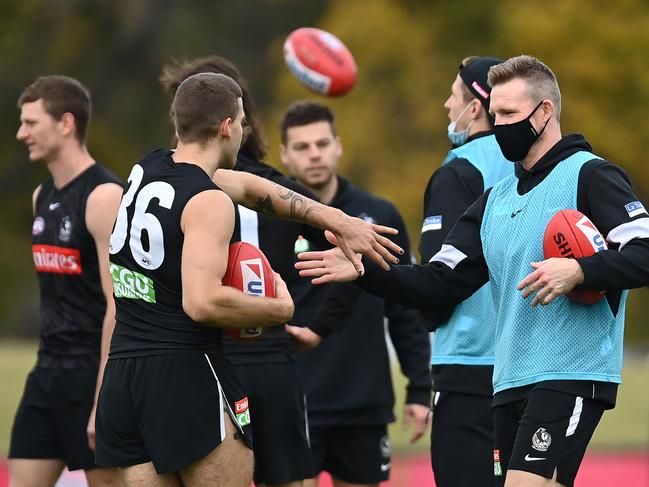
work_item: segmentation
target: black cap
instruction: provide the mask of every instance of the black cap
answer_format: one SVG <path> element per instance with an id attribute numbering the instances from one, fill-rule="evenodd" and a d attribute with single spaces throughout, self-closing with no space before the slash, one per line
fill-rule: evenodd
<path id="1" fill-rule="evenodd" d="M 468 89 L 481 103 L 490 119 L 489 110 L 489 105 L 491 88 L 488 84 L 487 80 L 489 69 L 493 66 L 505 61 L 494 57 L 477 57 L 465 66 L 460 65 L 459 70 L 459 75 Z"/>

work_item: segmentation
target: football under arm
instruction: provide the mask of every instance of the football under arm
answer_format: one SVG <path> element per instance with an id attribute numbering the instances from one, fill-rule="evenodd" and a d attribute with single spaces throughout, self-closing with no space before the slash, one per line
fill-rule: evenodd
<path id="1" fill-rule="evenodd" d="M 183 309 L 193 320 L 209 326 L 237 328 L 244 328 L 254 326 L 274 326 L 287 322 L 293 314 L 293 303 L 289 296 L 274 298 L 250 296 L 237 289 L 222 284 L 222 279 L 227 267 L 228 249 L 234 226 L 234 207 L 229 197 L 223 191 L 204 191 L 190 198 L 184 209 L 181 218 L 181 227 L 184 234 L 181 272 L 183 291 Z"/>

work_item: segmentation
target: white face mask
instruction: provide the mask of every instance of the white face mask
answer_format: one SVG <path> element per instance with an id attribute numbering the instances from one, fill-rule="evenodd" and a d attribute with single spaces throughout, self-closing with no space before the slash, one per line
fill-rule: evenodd
<path id="1" fill-rule="evenodd" d="M 467 104 L 462 111 L 455 120 L 450 122 L 447 127 L 448 137 L 454 147 L 457 147 L 463 145 L 469 137 L 469 130 L 474 120 L 471 120 L 465 130 L 458 132 L 456 130 L 457 122 L 466 111 L 472 104 L 473 100 Z"/>

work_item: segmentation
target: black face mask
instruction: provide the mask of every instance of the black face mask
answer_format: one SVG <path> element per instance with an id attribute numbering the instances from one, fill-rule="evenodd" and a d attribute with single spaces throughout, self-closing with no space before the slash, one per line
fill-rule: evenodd
<path id="1" fill-rule="evenodd" d="M 523 160 L 527 155 L 531 147 L 543 132 L 548 124 L 549 119 L 538 133 L 530 121 L 531 118 L 544 101 L 542 100 L 534 109 L 529 116 L 522 120 L 511 124 L 499 124 L 494 126 L 495 137 L 505 158 L 512 162 L 517 162 Z"/>

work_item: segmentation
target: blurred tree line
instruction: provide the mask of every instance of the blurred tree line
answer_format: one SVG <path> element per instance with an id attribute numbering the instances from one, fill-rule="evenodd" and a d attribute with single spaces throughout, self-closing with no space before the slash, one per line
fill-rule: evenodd
<path id="1" fill-rule="evenodd" d="M 169 104 L 157 82 L 162 66 L 173 59 L 186 59 L 216 53 L 233 60 L 248 79 L 264 122 L 269 151 L 268 162 L 281 168 L 278 156 L 278 122 L 285 107 L 295 99 L 318 98 L 330 104 L 337 114 L 337 127 L 345 148 L 340 171 L 357 184 L 394 201 L 403 213 L 416 247 L 421 222 L 421 199 L 428 179 L 450 148 L 446 137 L 447 113 L 443 107 L 460 60 L 469 55 L 513 56 L 524 53 L 535 55 L 552 67 L 559 79 L 563 95 L 562 126 L 564 133 L 583 132 L 597 153 L 626 168 L 643 198 L 649 189 L 648 170 L 644 162 L 648 130 L 642 114 L 649 101 L 649 63 L 644 50 L 649 44 L 649 4 L 643 0 L 618 0 L 614 6 L 603 0 L 574 1 L 568 0 L 477 2 L 468 1 L 366 0 L 137 0 L 5 0 L 0 8 L 0 159 L 4 167 L 0 179 L 0 262 L 4 277 L 0 282 L 0 333 L 33 333 L 38 327 L 38 299 L 30 252 L 31 190 L 48 174 L 42 165 L 29 163 L 25 149 L 14 138 L 19 116 L 15 103 L 22 89 L 41 74 L 65 74 L 78 78 L 92 91 L 94 107 L 89 140 L 90 153 L 125 177 L 133 162 L 151 148 L 167 145 L 170 139 Z M 307 91 L 286 71 L 282 57 L 282 43 L 290 31 L 301 26 L 317 26 L 333 32 L 351 48 L 360 70 L 357 86 L 343 98 L 325 100 Z M 642 317 L 649 315 L 649 295 L 643 290 L 633 293 L 628 312 L 627 339 L 632 342 L 649 344 L 649 332 Z"/>

